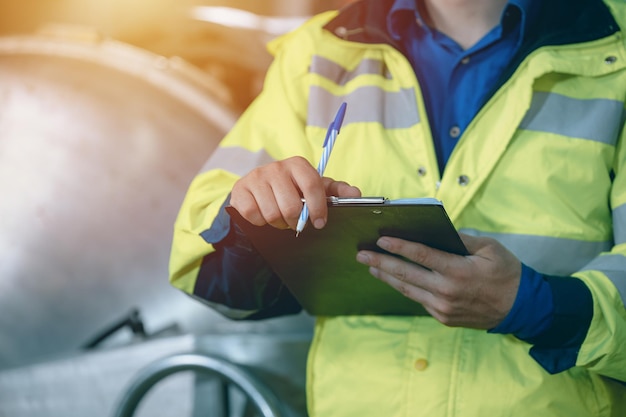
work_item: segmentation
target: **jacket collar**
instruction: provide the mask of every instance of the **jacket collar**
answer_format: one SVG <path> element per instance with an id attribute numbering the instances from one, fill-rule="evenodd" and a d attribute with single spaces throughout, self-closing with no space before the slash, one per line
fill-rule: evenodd
<path id="1" fill-rule="evenodd" d="M 495 89 L 499 88 L 512 74 L 522 61 L 532 52 L 541 47 L 580 43 L 603 38 L 621 30 L 606 4 L 601 0 L 542 0 L 533 24 L 527 28 L 525 36 L 517 53 L 504 71 Z M 395 0 L 359 0 L 343 8 L 338 15 L 323 27 L 344 40 L 369 44 L 380 43 L 391 45 L 406 55 L 402 43 L 394 39 L 387 30 L 387 16 Z"/>
<path id="2" fill-rule="evenodd" d="M 393 39 L 388 32 L 387 27 L 387 16 L 395 0 L 361 0 L 350 4 L 342 9 L 337 16 L 325 25 L 325 29 L 330 31 L 340 38 L 356 42 L 367 43 L 386 43 L 391 45 L 400 49 L 400 44 Z"/>
<path id="3" fill-rule="evenodd" d="M 603 0 L 550 0 L 542 1 L 535 24 L 531 26 L 527 32 L 521 52 L 524 56 L 540 46 L 576 43 L 600 39 L 618 31 L 619 27 Z M 387 43 L 401 50 L 400 46 L 389 34 L 387 28 L 387 16 L 395 0 L 361 0 L 350 4 L 341 10 L 337 16 L 325 25 L 325 28 L 341 38 L 355 42 L 368 43 Z"/>

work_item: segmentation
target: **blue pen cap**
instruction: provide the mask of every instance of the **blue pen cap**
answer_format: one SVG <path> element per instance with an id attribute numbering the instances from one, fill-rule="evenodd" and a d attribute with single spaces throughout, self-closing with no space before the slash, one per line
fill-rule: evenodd
<path id="1" fill-rule="evenodd" d="M 339 108 L 334 120 L 332 124 L 333 125 L 333 129 L 337 131 L 338 134 L 342 125 L 347 106 L 347 102 L 343 102 Z"/>
<path id="2" fill-rule="evenodd" d="M 327 131 L 323 146 L 326 147 L 328 141 L 333 133 L 334 132 L 338 134 L 342 125 L 345 114 L 347 103 L 343 102 L 339 108 L 336 114 L 335 118 L 330 124 Z"/>

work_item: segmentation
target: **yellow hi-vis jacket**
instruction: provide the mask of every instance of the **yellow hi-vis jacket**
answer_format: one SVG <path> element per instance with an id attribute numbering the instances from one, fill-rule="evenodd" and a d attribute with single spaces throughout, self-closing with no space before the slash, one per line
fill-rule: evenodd
<path id="1" fill-rule="evenodd" d="M 310 416 L 406 417 L 411 416 L 473 417 L 504 416 L 625 417 L 626 411 L 626 139 L 624 130 L 626 91 L 626 48 L 621 28 L 626 26 L 626 1 L 582 0 L 543 2 L 545 31 L 515 64 L 463 134 L 440 176 L 420 88 L 409 61 L 371 22 L 383 20 L 391 1 L 373 0 L 367 4 L 357 3 L 342 12 L 326 12 L 270 45 L 275 58 L 267 74 L 265 87 L 191 184 L 176 221 L 170 266 L 171 284 L 205 301 L 230 317 L 246 318 L 253 310 L 206 297 L 203 267 L 215 253 L 217 240 L 208 237 L 235 181 L 258 165 L 300 154 L 316 165 L 320 157 L 326 129 L 341 101 L 348 102 L 348 110 L 325 175 L 358 186 L 365 195 L 383 195 L 389 198 L 432 197 L 442 200 L 455 226 L 464 232 L 498 239 L 524 263 L 542 274 L 579 280 L 590 292 L 593 314 L 582 344 L 570 355 L 571 365 L 552 374 L 528 352 L 534 347 L 512 335 L 494 334 L 479 330 L 446 327 L 431 317 L 394 317 L 360 316 L 317 318 L 308 364 L 307 393 Z M 557 345 L 547 348 L 554 361 L 564 360 Z M 264 293 L 261 303 L 271 304 L 271 294 Z M 285 291 L 279 284 L 274 295 Z"/>

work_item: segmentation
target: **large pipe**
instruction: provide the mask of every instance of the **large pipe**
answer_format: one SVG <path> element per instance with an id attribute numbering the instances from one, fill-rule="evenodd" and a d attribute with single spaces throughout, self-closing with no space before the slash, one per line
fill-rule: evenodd
<path id="1" fill-rule="evenodd" d="M 193 371 L 223 378 L 227 382 L 239 388 L 252 403 L 256 409 L 264 417 L 283 417 L 285 413 L 279 401 L 270 389 L 242 368 L 224 359 L 200 354 L 184 353 L 170 356 L 154 362 L 142 370 L 131 383 L 122 396 L 114 412 L 114 417 L 132 417 L 143 398 L 154 385 L 172 374 L 184 371 Z"/>

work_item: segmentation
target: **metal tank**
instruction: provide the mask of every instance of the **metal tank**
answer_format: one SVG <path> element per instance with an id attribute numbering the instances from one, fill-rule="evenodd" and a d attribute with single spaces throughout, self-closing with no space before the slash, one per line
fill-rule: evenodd
<path id="1" fill-rule="evenodd" d="M 235 119 L 208 82 L 202 85 L 203 78 L 180 62 L 152 55 L 127 45 L 86 35 L 82 38 L 54 37 L 8 37 L 0 39 L 0 366 L 15 365 L 40 356 L 75 349 L 102 327 L 134 307 L 142 307 L 147 314 L 163 315 L 160 306 L 167 302 L 170 316 L 182 300 L 167 289 L 167 259 L 173 219 L 187 183 Z"/>
<path id="2" fill-rule="evenodd" d="M 71 31 L 57 34 L 0 37 L 0 390 L 19 385 L 21 391 L 51 392 L 46 384 L 55 384 L 55 375 L 65 375 L 78 387 L 77 378 L 90 376 L 76 363 L 90 363 L 89 368 L 104 383 L 100 367 L 110 369 L 110 364 L 80 349 L 113 324 L 139 322 L 134 337 L 131 333 L 97 347 L 101 349 L 144 349 L 136 357 L 156 359 L 160 353 L 144 340 L 172 338 L 172 346 L 178 346 L 177 338 L 193 335 L 193 343 L 184 342 L 180 349 L 208 352 L 245 362 L 257 357 L 267 366 L 267 355 L 278 358 L 285 339 L 292 347 L 295 334 L 298 355 L 289 363 L 279 365 L 300 382 L 312 320 L 305 315 L 255 322 L 232 322 L 168 285 L 167 268 L 173 223 L 188 184 L 239 114 L 232 107 L 228 88 L 182 59 L 168 58 L 91 33 Z M 31 415 L 18 410 L 35 409 L 36 395 L 14 401 L 12 416 Z M 128 383 L 129 374 L 122 380 L 109 380 L 108 384 L 120 390 Z M 86 378 L 81 399 L 95 389 Z M 139 359 L 126 368 L 136 370 L 143 364 Z M 257 334 L 264 342 L 245 343 Z M 44 415 L 55 415 L 54 410 L 43 407 Z M 117 353 L 114 358 L 136 358 Z M 178 353 L 175 348 L 162 353 Z"/>

